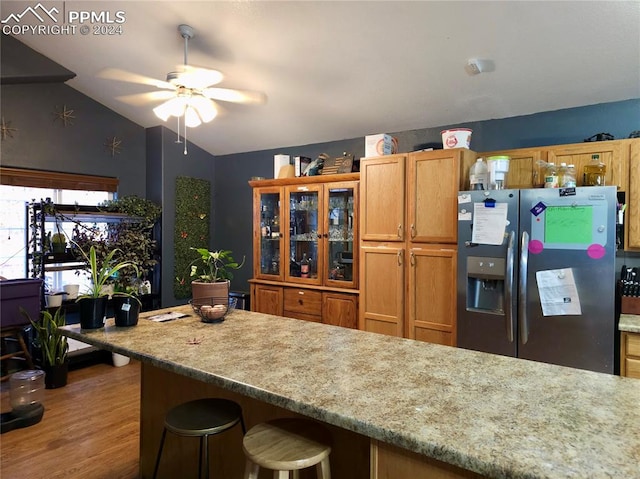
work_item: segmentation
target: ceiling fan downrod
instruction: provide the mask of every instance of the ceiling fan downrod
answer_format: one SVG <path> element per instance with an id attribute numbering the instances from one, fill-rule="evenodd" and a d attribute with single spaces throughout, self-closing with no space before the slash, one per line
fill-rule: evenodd
<path id="1" fill-rule="evenodd" d="M 188 65 L 188 41 L 193 38 L 195 34 L 195 30 L 190 26 L 185 24 L 178 25 L 178 30 L 180 34 L 184 40 L 184 65 Z"/>

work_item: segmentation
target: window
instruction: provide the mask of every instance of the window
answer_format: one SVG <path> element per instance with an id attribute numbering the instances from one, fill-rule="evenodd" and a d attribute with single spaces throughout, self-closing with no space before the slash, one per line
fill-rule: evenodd
<path id="1" fill-rule="evenodd" d="M 10 279 L 27 278 L 27 253 L 28 203 L 47 198 L 58 204 L 96 205 L 114 198 L 114 193 L 117 189 L 118 180 L 114 178 L 70 174 L 1 167 L 0 172 L 1 183 L 0 188 L 0 276 Z M 59 291 L 65 283 L 82 283 L 87 280 L 82 276 L 76 275 L 74 271 L 55 271 L 47 274 L 45 280 L 48 287 Z M 46 225 L 47 231 L 55 229 L 55 224 L 51 223 Z M 71 238 L 72 230 L 64 232 Z"/>

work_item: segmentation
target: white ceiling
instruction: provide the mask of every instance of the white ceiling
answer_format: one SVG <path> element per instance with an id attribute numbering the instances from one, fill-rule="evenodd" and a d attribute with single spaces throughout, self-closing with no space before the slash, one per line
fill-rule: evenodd
<path id="1" fill-rule="evenodd" d="M 68 84 L 142 126 L 151 127 L 162 123 L 151 111 L 159 102 L 135 107 L 117 100 L 117 96 L 153 91 L 156 87 L 96 78 L 98 71 L 110 66 L 162 80 L 183 61 L 183 41 L 176 29 L 181 22 L 196 29 L 196 36 L 189 44 L 189 63 L 221 70 L 226 78 L 217 86 L 265 91 L 269 101 L 263 106 L 222 103 L 223 111 L 213 122 L 188 131 L 189 140 L 215 155 L 252 151 L 350 138 L 371 134 L 441 126 L 628 99 L 640 97 L 640 1 L 412 1 L 343 2 L 331 1 L 241 1 L 233 2 L 211 1 L 100 1 L 41 2 L 69 10 L 124 12 L 123 35 L 19 35 L 19 40 L 77 74 Z M 492 60 L 494 70 L 471 77 L 464 68 L 469 58 Z M 38 2 L 2 1 L 1 18 Z M 175 131 L 175 118 L 165 125 Z"/>

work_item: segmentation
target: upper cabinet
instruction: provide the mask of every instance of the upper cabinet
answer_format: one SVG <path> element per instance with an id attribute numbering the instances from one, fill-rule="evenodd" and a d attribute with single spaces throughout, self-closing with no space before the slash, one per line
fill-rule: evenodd
<path id="1" fill-rule="evenodd" d="M 547 154 L 547 162 L 559 165 L 563 163 L 575 165 L 577 186 L 583 186 L 583 168 L 593 160 L 597 160 L 606 165 L 605 185 L 617 185 L 619 191 L 626 191 L 628 186 L 629 140 L 615 140 L 613 141 L 587 142 L 579 144 L 553 146 L 544 148 Z"/>

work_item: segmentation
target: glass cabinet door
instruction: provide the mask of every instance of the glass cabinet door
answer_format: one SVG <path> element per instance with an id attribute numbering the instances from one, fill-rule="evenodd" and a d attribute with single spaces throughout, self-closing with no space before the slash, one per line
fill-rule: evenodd
<path id="1" fill-rule="evenodd" d="M 285 274 L 287 279 L 291 281 L 315 284 L 320 284 L 321 280 L 319 266 L 322 256 L 321 236 L 323 224 L 320 216 L 321 186 L 313 185 L 298 188 L 294 187 L 288 190 L 289 222 L 289 240 L 288 244 L 289 266 Z"/>
<path id="2" fill-rule="evenodd" d="M 327 190 L 326 231 L 329 233 L 325 235 L 327 243 L 327 260 L 325 264 L 325 275 L 327 285 L 342 287 L 355 287 L 357 272 L 354 263 L 355 259 L 354 244 L 357 244 L 354 235 L 355 230 L 354 226 L 357 220 L 354 204 L 357 190 L 355 184 L 351 183 L 328 185 Z"/>
<path id="3" fill-rule="evenodd" d="M 258 256 L 259 262 L 256 266 L 256 276 L 266 279 L 271 279 L 275 280 L 282 279 L 281 262 L 282 236 L 281 223 L 282 219 L 281 214 L 281 193 L 279 188 L 271 189 L 264 188 L 256 192 L 254 199 L 257 203 L 257 212 L 259 215 L 259 229 L 256 233 L 259 254 Z"/>

